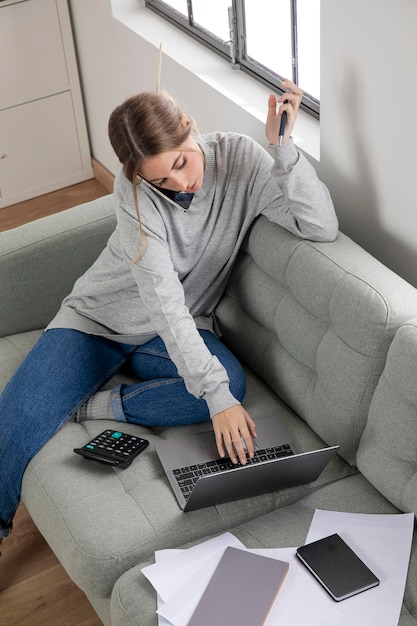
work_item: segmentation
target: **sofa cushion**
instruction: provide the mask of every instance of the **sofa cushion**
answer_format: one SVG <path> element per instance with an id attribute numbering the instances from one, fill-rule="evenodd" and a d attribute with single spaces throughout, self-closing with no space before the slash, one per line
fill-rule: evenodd
<path id="1" fill-rule="evenodd" d="M 336 483 L 327 485 L 308 495 L 296 503 L 231 528 L 231 532 L 248 548 L 294 547 L 304 544 L 313 516 L 315 508 L 357 513 L 392 514 L 398 513 L 397 509 L 388 501 L 361 475 L 357 475 L 340 480 Z M 155 561 L 150 559 L 127 572 L 118 580 L 114 587 L 111 600 L 111 626 L 157 626 L 156 603 L 156 592 L 140 570 Z M 417 547 L 413 547 L 404 601 L 398 626 L 417 626 Z M 181 547 L 188 547 L 196 541 Z"/>
<path id="2" fill-rule="evenodd" d="M 137 563 L 151 556 L 156 549 L 175 546 L 209 533 L 221 532 L 237 524 L 294 501 L 322 485 L 352 473 L 352 468 L 337 455 L 314 483 L 286 490 L 184 513 L 180 510 L 154 449 L 156 439 L 173 437 L 185 433 L 211 429 L 211 423 L 153 430 L 130 424 L 123 424 L 123 431 L 141 436 L 149 440 L 150 445 L 127 470 L 119 470 L 88 461 L 73 453 L 73 448 L 79 447 L 106 428 L 114 428 L 114 421 L 96 420 L 78 424 L 70 423 L 64 426 L 44 447 L 30 463 L 24 475 L 22 497 L 31 516 L 74 582 L 93 600 L 108 597 L 115 582 L 122 573 Z M 255 419 L 265 413 L 280 416 L 292 431 L 298 447 L 305 450 L 320 447 L 324 444 L 308 425 L 283 404 L 269 388 L 255 376 L 248 371 L 248 389 L 244 404 Z"/>
<path id="3" fill-rule="evenodd" d="M 0 337 L 0 392 L 2 391 L 17 368 L 34 345 L 42 333 L 42 330 L 35 330 L 24 333 L 20 333 L 4 337 Z"/>
<path id="4" fill-rule="evenodd" d="M 340 232 L 335 242 L 317 243 L 302 241 L 262 216 L 255 222 L 229 282 L 226 295 L 216 309 L 216 319 L 226 341 L 237 355 L 246 363 L 330 445 L 341 445 L 340 454 L 349 462 L 354 464 L 358 444 L 364 428 L 371 398 L 385 362 L 387 350 L 395 332 L 403 322 L 417 315 L 417 291 Z"/>
<path id="5" fill-rule="evenodd" d="M 396 334 L 388 353 L 386 365 L 377 387 L 371 403 L 367 425 L 363 434 L 358 451 L 358 465 L 363 473 L 378 490 L 401 510 L 406 512 L 417 511 L 417 319 L 413 319 L 402 326 Z"/>

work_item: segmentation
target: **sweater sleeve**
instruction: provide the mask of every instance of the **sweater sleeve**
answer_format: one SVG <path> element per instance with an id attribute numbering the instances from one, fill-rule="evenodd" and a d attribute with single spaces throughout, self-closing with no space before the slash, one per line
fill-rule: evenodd
<path id="1" fill-rule="evenodd" d="M 338 222 L 330 195 L 326 186 L 320 181 L 314 168 L 302 153 L 297 150 L 291 139 L 280 146 L 268 146 L 268 152 L 273 157 L 272 173 L 272 182 L 279 191 L 278 195 L 263 208 L 262 213 L 272 221 L 279 224 L 300 238 L 316 241 L 331 241 L 336 238 L 338 230 Z"/>
<path id="2" fill-rule="evenodd" d="M 141 297 L 156 333 L 163 339 L 169 354 L 185 384 L 188 391 L 197 398 L 205 399 L 211 417 L 217 413 L 239 403 L 230 392 L 227 372 L 216 356 L 211 354 L 201 337 L 185 302 L 184 289 L 172 262 L 164 226 L 156 211 L 146 211 L 146 201 L 140 204 L 146 216 L 142 213 L 143 227 L 146 239 L 146 250 L 141 257 L 137 259 L 138 245 L 137 235 L 132 238 L 132 232 L 137 233 L 138 225 L 128 206 L 120 207 L 122 212 L 119 218 L 119 224 L 124 232 L 125 250 L 127 257 L 135 259 L 131 264 L 131 269 Z"/>

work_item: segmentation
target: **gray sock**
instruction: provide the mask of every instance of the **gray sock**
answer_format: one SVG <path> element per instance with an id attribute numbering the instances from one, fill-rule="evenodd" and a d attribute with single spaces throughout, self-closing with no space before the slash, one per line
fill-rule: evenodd
<path id="1" fill-rule="evenodd" d="M 80 408 L 75 415 L 74 422 L 80 422 L 85 420 L 104 419 L 114 420 L 115 419 L 112 411 L 110 390 L 104 390 L 96 393 L 82 406 Z"/>

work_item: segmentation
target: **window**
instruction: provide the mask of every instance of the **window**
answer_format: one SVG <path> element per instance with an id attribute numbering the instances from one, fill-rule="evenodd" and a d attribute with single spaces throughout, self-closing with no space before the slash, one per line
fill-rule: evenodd
<path id="1" fill-rule="evenodd" d="M 320 0 L 144 0 L 147 6 L 231 62 L 233 68 L 245 71 L 271 88 L 282 92 L 281 83 L 286 78 L 290 78 L 302 88 L 304 92 L 302 107 L 318 117 L 320 105 Z"/>

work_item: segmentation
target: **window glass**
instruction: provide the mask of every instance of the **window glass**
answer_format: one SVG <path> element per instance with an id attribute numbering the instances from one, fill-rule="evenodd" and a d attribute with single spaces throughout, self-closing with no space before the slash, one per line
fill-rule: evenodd
<path id="1" fill-rule="evenodd" d="M 298 52 L 298 60 L 299 84 L 301 88 L 318 100 L 320 99 L 320 0 L 297 0 Z"/>
<path id="2" fill-rule="evenodd" d="M 166 4 L 175 9 L 179 12 L 183 14 L 184 16 L 188 17 L 187 0 L 164 0 Z"/>
<path id="3" fill-rule="evenodd" d="M 245 0 L 246 30 L 246 47 L 247 55 L 265 66 L 284 78 L 292 78 L 291 18 L 290 0 Z"/>
<path id="4" fill-rule="evenodd" d="M 194 22 L 212 33 L 225 42 L 229 40 L 228 7 L 232 4 L 231 0 L 193 0 L 192 4 L 193 8 L 193 14 Z"/>

